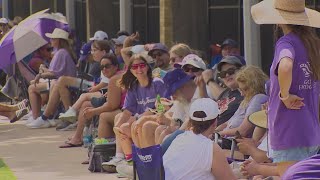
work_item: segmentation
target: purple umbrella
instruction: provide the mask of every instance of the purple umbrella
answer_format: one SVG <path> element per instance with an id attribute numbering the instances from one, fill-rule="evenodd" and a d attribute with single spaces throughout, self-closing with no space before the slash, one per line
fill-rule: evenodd
<path id="1" fill-rule="evenodd" d="M 1 39 L 0 44 L 0 69 L 5 69 L 9 66 L 18 62 L 42 46 L 48 43 L 49 39 L 45 35 L 45 33 L 51 33 L 55 28 L 68 29 L 68 24 L 64 17 L 58 15 L 52 14 L 44 13 L 42 14 L 31 15 L 27 18 L 18 25 L 14 27 Z"/>

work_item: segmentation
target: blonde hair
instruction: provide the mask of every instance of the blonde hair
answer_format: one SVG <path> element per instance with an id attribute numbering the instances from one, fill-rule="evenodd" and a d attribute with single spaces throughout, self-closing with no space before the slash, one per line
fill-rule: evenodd
<path id="1" fill-rule="evenodd" d="M 187 45 L 183 43 L 178 43 L 180 44 L 177 44 L 171 47 L 170 52 L 171 53 L 173 53 L 181 57 L 182 58 L 188 55 L 189 54 L 191 54 L 191 48 Z"/>
<path id="2" fill-rule="evenodd" d="M 239 84 L 240 83 L 244 84 L 245 88 L 247 88 L 246 92 L 246 96 L 245 96 L 243 101 L 241 102 L 240 106 L 246 108 L 248 105 L 251 99 L 257 94 L 265 94 L 265 84 L 266 82 L 269 78 L 260 68 L 255 66 L 250 65 L 240 69 L 236 76 L 236 80 Z"/>

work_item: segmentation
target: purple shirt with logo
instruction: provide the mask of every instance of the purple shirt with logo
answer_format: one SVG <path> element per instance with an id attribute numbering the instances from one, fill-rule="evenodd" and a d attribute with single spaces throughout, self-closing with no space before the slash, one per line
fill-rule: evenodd
<path id="1" fill-rule="evenodd" d="M 315 179 L 320 179 L 320 154 L 318 154 L 311 157 L 301 161 L 295 164 L 288 169 L 282 177 L 282 180 L 286 180 L 303 179 L 310 179 L 308 180 Z"/>
<path id="2" fill-rule="evenodd" d="M 299 37 L 293 33 L 289 33 L 279 39 L 276 45 L 274 59 L 270 71 L 270 95 L 268 113 L 268 124 L 270 136 L 270 142 L 272 150 L 283 150 L 293 148 L 318 146 L 320 143 L 320 129 L 318 117 L 319 87 L 319 81 L 315 81 L 312 77 L 311 70 L 307 55 L 307 51 Z M 280 100 L 278 95 L 280 90 L 278 79 L 278 64 L 283 57 L 287 57 L 293 60 L 293 66 L 292 83 L 289 92 L 300 97 L 304 98 L 305 106 L 298 110 L 293 110 L 287 109 L 281 100 Z"/>
<path id="3" fill-rule="evenodd" d="M 127 91 L 127 93 L 124 104 L 123 109 L 125 109 L 131 112 L 133 116 L 134 115 L 137 114 L 139 115 L 144 113 L 149 108 L 154 109 L 155 107 L 156 98 L 159 93 L 160 97 L 164 97 L 165 88 L 164 83 L 161 79 L 157 78 L 154 78 L 151 85 L 146 87 L 141 87 L 140 85 L 136 85 L 133 89 Z"/>
<path id="4" fill-rule="evenodd" d="M 49 67 L 49 71 L 55 74 L 56 78 L 58 78 L 62 76 L 68 76 L 75 77 L 76 75 L 76 66 L 71 56 L 67 50 L 63 49 L 60 49 L 55 52 L 55 53 Z"/>

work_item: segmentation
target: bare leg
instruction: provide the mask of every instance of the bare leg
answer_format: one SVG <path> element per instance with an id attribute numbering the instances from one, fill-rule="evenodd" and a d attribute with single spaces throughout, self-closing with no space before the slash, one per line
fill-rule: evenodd
<path id="1" fill-rule="evenodd" d="M 160 144 L 163 142 L 160 142 L 160 136 L 163 131 L 168 127 L 164 125 L 159 125 L 161 126 L 158 126 L 155 132 L 155 142 L 156 144 Z"/>
<path id="2" fill-rule="evenodd" d="M 131 128 L 131 135 L 133 143 L 138 147 L 141 148 L 140 140 L 139 138 L 139 134 L 141 134 L 141 128 L 139 128 L 136 126 L 136 122 L 133 122 Z"/>
<path id="3" fill-rule="evenodd" d="M 173 132 L 170 128 L 169 126 L 168 128 L 164 129 L 162 133 L 161 133 L 159 137 L 158 142 L 161 142 L 158 144 L 161 144 L 167 135 L 171 134 Z"/>
<path id="4" fill-rule="evenodd" d="M 115 116 L 121 112 L 120 110 L 114 110 L 116 111 L 109 112 L 105 112 L 100 114 L 99 119 L 98 134 L 98 138 L 105 138 L 112 137 L 114 135 L 113 130 Z"/>
<path id="5" fill-rule="evenodd" d="M 30 103 L 32 111 L 33 118 L 35 119 L 40 116 L 41 102 L 41 100 L 40 91 L 46 89 L 47 87 L 47 83 L 40 83 L 35 86 L 33 84 L 28 87 L 28 91 L 29 95 Z"/>
<path id="6" fill-rule="evenodd" d="M 15 117 L 15 112 L 13 111 L 6 111 L 4 112 L 0 112 L 0 115 L 3 116 L 8 117 L 9 119 L 13 119 L 11 118 Z"/>
<path id="7" fill-rule="evenodd" d="M 49 117 L 49 116 L 54 114 L 59 104 L 60 100 L 59 90 L 57 86 L 55 85 L 54 87 L 53 85 L 50 91 L 49 98 L 46 109 L 45 108 L 44 115 L 48 117 Z"/>
<path id="8" fill-rule="evenodd" d="M 125 155 L 132 154 L 132 145 L 131 134 L 131 130 L 129 124 L 130 123 L 125 123 L 120 126 L 121 137 L 121 141 L 120 141 L 122 149 Z"/>
<path id="9" fill-rule="evenodd" d="M 123 151 L 120 142 L 121 144 L 120 137 L 121 139 L 121 134 L 119 132 L 119 128 L 115 127 L 114 126 L 113 130 L 115 134 L 116 140 L 116 153 L 123 153 Z M 115 116 L 114 123 L 115 124 L 117 124 L 120 118 L 121 118 L 121 114 L 123 113 L 119 113 L 119 114 Z"/>
<path id="10" fill-rule="evenodd" d="M 144 123 L 144 125 L 142 127 L 142 135 L 141 144 L 141 148 L 144 148 L 152 146 L 156 144 L 155 141 L 155 133 L 156 129 L 159 125 L 158 123 L 153 121 L 151 121 Z"/>
<path id="11" fill-rule="evenodd" d="M 80 113 L 78 117 L 78 122 L 76 131 L 74 135 L 70 141 L 70 143 L 75 144 L 80 144 L 82 141 L 83 130 L 84 130 L 86 120 L 83 115 L 84 114 Z M 82 112 L 86 107 L 91 107 L 91 102 L 86 101 L 86 102 L 83 103 L 80 109 L 80 112 Z"/>
<path id="12" fill-rule="evenodd" d="M 155 122 L 157 118 L 157 116 L 151 115 L 147 115 L 142 117 L 138 120 L 140 124 L 138 127 L 134 121 L 131 127 L 131 132 L 132 139 L 134 143 L 137 147 L 141 147 L 143 145 L 141 144 L 143 140 L 142 133 L 142 128 L 144 124 L 151 121 L 151 122 Z"/>
<path id="13" fill-rule="evenodd" d="M 85 93 L 81 94 L 79 98 L 74 104 L 72 107 L 74 110 L 79 111 L 79 109 L 80 109 L 83 102 L 87 101 L 91 101 L 92 97 L 100 97 L 103 95 L 99 92 L 94 92 L 92 93 Z M 70 107 L 66 107 L 64 108 L 68 108 Z"/>
<path id="14" fill-rule="evenodd" d="M 63 76 L 59 78 L 57 83 L 56 86 L 58 86 L 59 92 L 61 99 L 62 102 L 65 108 L 68 109 L 71 105 L 70 91 L 69 91 L 68 87 L 71 86 L 75 87 L 79 86 L 77 82 L 77 78 L 65 76 Z"/>
<path id="15" fill-rule="evenodd" d="M 14 105 L 9 105 L 0 103 L 0 112 L 6 112 L 15 111 L 19 110 L 19 106 L 25 105 L 25 101 L 22 101 Z"/>

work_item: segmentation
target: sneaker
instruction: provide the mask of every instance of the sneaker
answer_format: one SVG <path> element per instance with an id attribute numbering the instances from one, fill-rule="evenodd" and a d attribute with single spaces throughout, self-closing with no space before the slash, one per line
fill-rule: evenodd
<path id="1" fill-rule="evenodd" d="M 27 107 L 29 103 L 30 102 L 26 99 L 23 100 L 17 104 L 17 105 L 19 109 L 19 110 L 27 108 Z"/>
<path id="2" fill-rule="evenodd" d="M 61 131 L 72 131 L 76 129 L 77 127 L 77 122 L 76 122 L 72 124 L 71 124 L 64 128 L 60 129 L 57 130 Z"/>
<path id="3" fill-rule="evenodd" d="M 133 179 L 134 174 L 133 171 L 133 166 L 128 164 L 119 164 L 116 168 L 117 171 L 120 175 L 130 179 Z"/>
<path id="4" fill-rule="evenodd" d="M 30 109 L 25 108 L 23 109 L 19 109 L 21 110 L 16 111 L 16 115 L 12 120 L 11 118 L 10 123 L 13 123 L 19 120 L 24 116 L 27 114 L 28 114 L 29 110 Z"/>
<path id="5" fill-rule="evenodd" d="M 65 128 L 71 124 L 73 124 L 71 122 L 67 121 L 61 121 L 58 125 L 57 123 L 56 130 L 58 131 Z"/>
<path id="6" fill-rule="evenodd" d="M 27 125 L 28 127 L 33 129 L 42 128 L 49 128 L 51 126 L 48 120 L 47 121 L 43 120 L 41 116 L 39 117 L 34 121 Z"/>
<path id="7" fill-rule="evenodd" d="M 61 113 L 59 117 L 59 119 L 66 121 L 69 121 L 73 123 L 74 122 L 77 120 L 77 114 L 75 110 L 71 107 L 69 107 L 69 108 L 65 113 Z"/>
<path id="8" fill-rule="evenodd" d="M 30 119 L 30 116 L 33 120 L 32 116 L 33 118 L 32 112 L 29 108 L 29 113 L 22 117 L 22 118 L 20 119 L 25 121 Z"/>
<path id="9" fill-rule="evenodd" d="M 113 157 L 110 161 L 106 162 L 103 162 L 102 164 L 102 168 L 109 173 L 116 173 L 116 167 L 121 164 L 126 164 L 126 163 L 125 159 L 117 157 Z"/>
<path id="10" fill-rule="evenodd" d="M 34 120 L 35 122 L 35 120 L 32 115 L 25 121 L 25 125 L 27 125 L 33 122 Z"/>
<path id="11" fill-rule="evenodd" d="M 50 125 L 50 127 L 56 127 L 57 125 L 57 123 L 55 119 L 48 119 L 48 121 Z"/>

